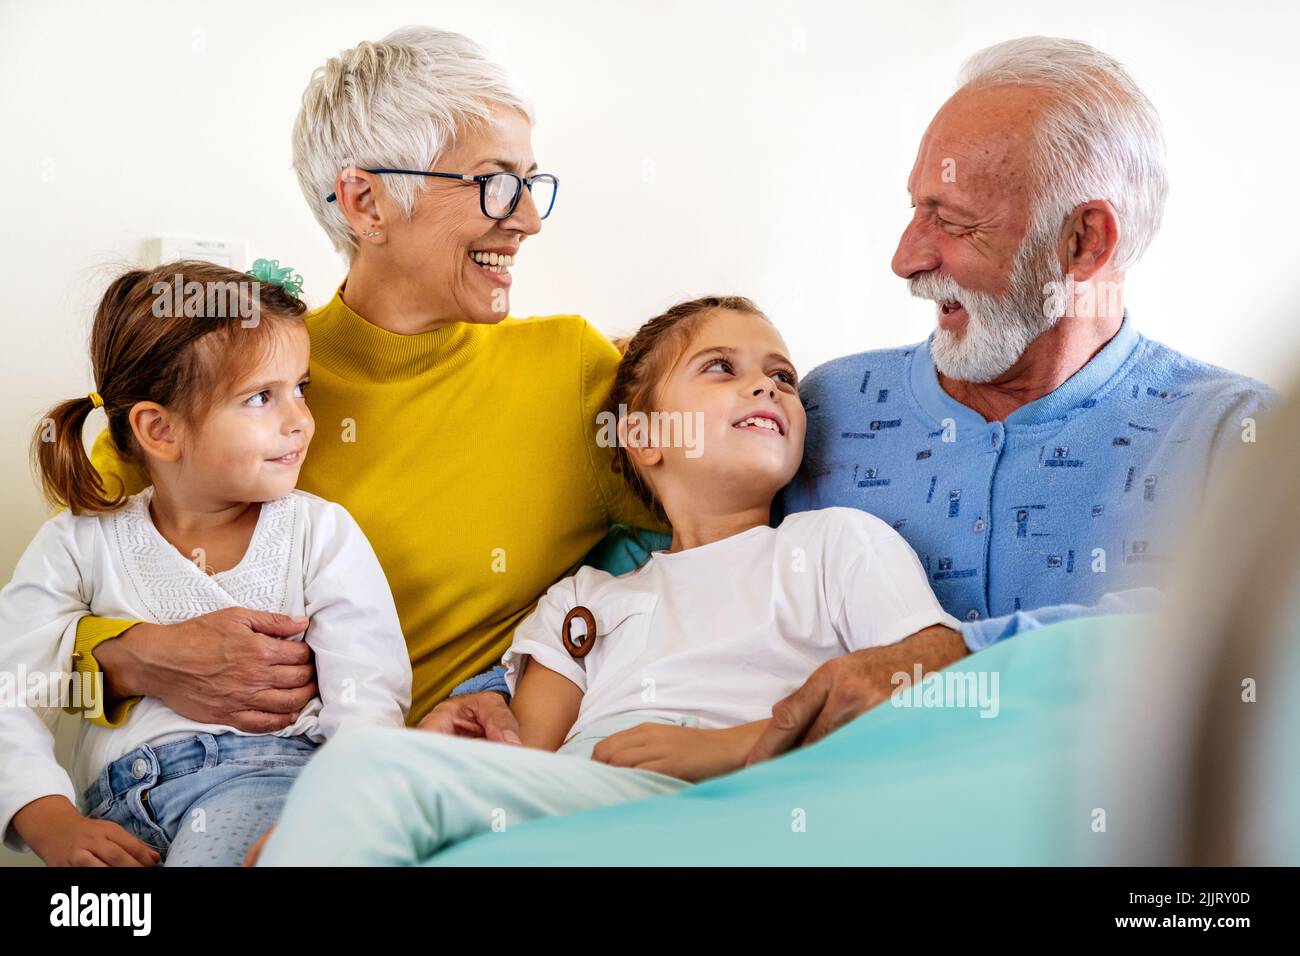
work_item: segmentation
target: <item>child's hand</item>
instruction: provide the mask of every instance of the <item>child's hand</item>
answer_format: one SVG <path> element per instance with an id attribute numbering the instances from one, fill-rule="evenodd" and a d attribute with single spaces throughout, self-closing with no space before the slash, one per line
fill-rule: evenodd
<path id="1" fill-rule="evenodd" d="M 13 825 L 23 839 L 48 866 L 98 867 L 119 866 L 151 867 L 158 865 L 161 855 L 113 821 L 87 819 L 66 798 L 52 796 L 38 799 L 27 805 L 14 816 Z"/>
<path id="2" fill-rule="evenodd" d="M 656 723 L 644 723 L 612 735 L 599 742 L 593 751 L 592 759 L 614 766 L 639 768 L 694 782 L 733 771 L 741 766 L 748 749 L 748 739 L 737 734 L 738 727 L 728 730 L 711 730 Z"/>

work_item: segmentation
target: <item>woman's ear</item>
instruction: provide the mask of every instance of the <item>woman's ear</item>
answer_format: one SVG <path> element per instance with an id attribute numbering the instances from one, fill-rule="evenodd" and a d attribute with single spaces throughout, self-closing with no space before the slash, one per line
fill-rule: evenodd
<path id="1" fill-rule="evenodd" d="M 143 454 L 166 462 L 175 462 L 181 457 L 180 424 L 175 414 L 163 406 L 153 402 L 138 402 L 130 410 L 128 420 L 137 445 Z"/>
<path id="2" fill-rule="evenodd" d="M 336 202 L 348 223 L 358 235 L 369 234 L 368 238 L 381 240 L 384 229 L 384 218 L 377 201 L 377 190 L 379 183 L 377 177 L 355 166 L 348 166 L 339 173 L 335 181 Z"/>

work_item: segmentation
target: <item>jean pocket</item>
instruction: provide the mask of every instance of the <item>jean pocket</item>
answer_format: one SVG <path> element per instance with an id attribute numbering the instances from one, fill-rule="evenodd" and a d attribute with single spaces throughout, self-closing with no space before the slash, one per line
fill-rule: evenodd
<path id="1" fill-rule="evenodd" d="M 85 788 L 78 803 L 78 809 L 83 811 L 83 815 L 89 819 L 102 819 L 110 813 L 116 801 L 117 797 L 110 786 L 104 784 L 105 775 L 102 771 L 100 779 Z"/>
<path id="2" fill-rule="evenodd" d="M 170 843 L 165 831 L 159 824 L 150 806 L 147 786 L 142 786 L 118 793 L 112 794 L 85 816 L 89 819 L 104 820 L 118 825 L 135 837 L 161 853 L 165 853 Z"/>
<path id="3" fill-rule="evenodd" d="M 112 812 L 117 802 L 116 794 L 111 793 L 99 800 L 94 807 L 83 814 L 87 819 L 107 819 Z M 89 805 L 89 800 L 84 798 L 84 805 Z"/>

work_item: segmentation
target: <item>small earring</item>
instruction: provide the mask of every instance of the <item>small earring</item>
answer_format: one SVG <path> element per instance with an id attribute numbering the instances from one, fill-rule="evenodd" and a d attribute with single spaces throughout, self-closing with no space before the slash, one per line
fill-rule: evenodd
<path id="1" fill-rule="evenodd" d="M 382 235 L 382 231 L 374 230 L 362 232 L 363 237 L 368 238 L 373 238 Z"/>

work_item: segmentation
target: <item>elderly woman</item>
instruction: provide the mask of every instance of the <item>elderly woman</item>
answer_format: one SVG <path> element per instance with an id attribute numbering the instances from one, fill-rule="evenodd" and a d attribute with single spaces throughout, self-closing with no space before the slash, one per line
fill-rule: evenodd
<path id="1" fill-rule="evenodd" d="M 667 530 L 632 497 L 596 440 L 597 420 L 620 356 L 607 338 L 576 315 L 509 320 L 510 268 L 555 206 L 557 178 L 538 171 L 531 144 L 533 109 L 506 71 L 463 35 L 412 27 L 333 57 L 310 80 L 293 133 L 294 166 L 309 206 L 350 268 L 334 297 L 308 317 L 316 437 L 301 472 L 300 488 L 345 505 L 373 544 L 393 591 L 413 665 L 412 719 L 442 730 L 512 741 L 516 725 L 501 695 L 486 690 L 445 700 L 456 686 L 494 665 L 543 590 L 576 567 L 615 523 Z M 302 632 L 306 621 L 235 607 L 177 625 L 83 618 L 77 633 L 78 668 L 104 672 L 107 724 L 123 721 L 134 697 L 150 694 L 190 718 L 254 733 L 280 730 L 317 692 L 306 645 L 277 639 Z M 97 468 L 135 492 L 141 477 L 118 456 L 105 431 L 93 451 Z"/>

